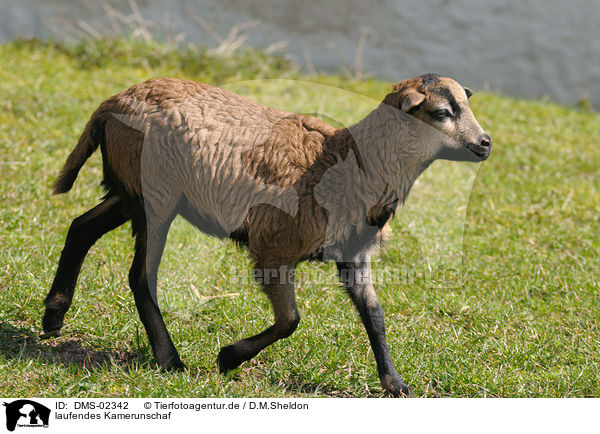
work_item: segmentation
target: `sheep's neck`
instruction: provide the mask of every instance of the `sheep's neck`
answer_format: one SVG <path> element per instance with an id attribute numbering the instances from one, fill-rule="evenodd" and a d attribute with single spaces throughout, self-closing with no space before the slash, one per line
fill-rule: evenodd
<path id="1" fill-rule="evenodd" d="M 346 192 L 346 205 L 355 209 L 368 209 L 374 197 L 378 200 L 383 195 L 393 190 L 397 196 L 398 203 L 403 203 L 416 179 L 435 159 L 442 141 L 432 132 L 432 128 L 413 118 L 385 104 L 381 105 L 358 123 L 347 128 L 337 130 L 332 140 L 343 160 L 330 169 Z"/>

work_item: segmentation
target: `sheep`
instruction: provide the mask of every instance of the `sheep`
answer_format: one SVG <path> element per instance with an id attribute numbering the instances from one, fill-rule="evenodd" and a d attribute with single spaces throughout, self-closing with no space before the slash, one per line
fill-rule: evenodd
<path id="1" fill-rule="evenodd" d="M 216 360 L 220 372 L 225 373 L 257 355 L 263 348 L 294 333 L 301 319 L 295 302 L 294 269 L 302 260 L 336 261 L 340 280 L 353 301 L 364 324 L 374 354 L 383 392 L 392 396 L 408 396 L 409 390 L 394 366 L 385 337 L 384 314 L 371 282 L 371 252 L 385 239 L 389 221 L 419 175 L 436 159 L 478 162 L 488 158 L 493 144 L 473 115 L 467 100 L 473 92 L 449 78 L 427 74 L 396 83 L 380 105 L 362 120 L 347 128 L 334 128 L 315 116 L 290 113 L 263 105 L 226 90 L 201 83 L 169 78 L 153 79 L 134 86 L 104 101 L 92 116 L 54 184 L 54 194 L 69 192 L 84 162 L 100 147 L 103 160 L 103 186 L 107 193 L 101 203 L 75 219 L 69 228 L 53 284 L 44 302 L 43 337 L 59 336 L 71 300 L 82 263 L 90 247 L 104 234 L 131 220 L 136 252 L 129 274 L 129 283 L 158 366 L 165 369 L 185 369 L 165 326 L 156 298 L 157 272 L 170 224 L 178 214 L 206 233 L 231 239 L 248 249 L 255 265 L 255 275 L 273 306 L 275 323 L 261 333 L 222 347 Z"/>

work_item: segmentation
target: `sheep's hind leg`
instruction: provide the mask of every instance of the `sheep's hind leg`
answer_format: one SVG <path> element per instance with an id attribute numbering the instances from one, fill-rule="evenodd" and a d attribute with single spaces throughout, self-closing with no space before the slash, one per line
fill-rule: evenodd
<path id="1" fill-rule="evenodd" d="M 73 220 L 69 229 L 52 286 L 44 302 L 46 307 L 45 313 L 42 322 L 44 332 L 41 337 L 46 338 L 60 335 L 60 331 L 63 325 L 64 317 L 72 302 L 75 287 L 84 258 L 93 244 L 103 235 L 128 221 L 129 217 L 124 213 L 120 199 L 116 195 L 107 198 L 99 205 Z"/>
<path id="2" fill-rule="evenodd" d="M 237 367 L 242 363 L 252 358 L 265 348 L 276 341 L 290 336 L 297 328 L 300 318 L 296 305 L 294 289 L 292 268 L 279 267 L 274 270 L 277 275 L 269 275 L 269 270 L 264 270 L 263 288 L 270 300 L 274 310 L 275 324 L 255 336 L 240 340 L 221 349 L 217 358 L 217 362 L 220 372 L 224 373 Z"/>
<path id="3" fill-rule="evenodd" d="M 395 369 L 389 350 L 385 334 L 384 314 L 373 287 L 371 277 L 370 257 L 366 255 L 360 261 L 352 262 L 338 262 L 337 265 L 340 278 L 356 307 L 366 329 L 377 364 L 378 372 L 382 386 L 385 392 L 393 396 L 409 396 L 409 390 Z"/>
<path id="4" fill-rule="evenodd" d="M 148 219 L 148 226 L 145 221 L 135 222 L 136 236 L 135 255 L 129 275 L 129 283 L 134 295 L 135 303 L 141 320 L 147 333 L 155 359 L 159 366 L 164 369 L 184 369 L 185 367 L 176 350 L 167 330 L 159 308 L 156 296 L 157 274 L 168 231 L 172 218 L 165 222 L 159 222 L 153 219 Z"/>

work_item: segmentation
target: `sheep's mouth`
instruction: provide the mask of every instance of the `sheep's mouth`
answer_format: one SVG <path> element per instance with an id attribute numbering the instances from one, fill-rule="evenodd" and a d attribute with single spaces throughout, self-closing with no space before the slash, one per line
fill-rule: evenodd
<path id="1" fill-rule="evenodd" d="M 468 150 L 475 154 L 481 161 L 483 161 L 489 158 L 490 154 L 491 154 L 492 146 L 483 146 L 479 144 L 466 143 L 465 146 Z"/>

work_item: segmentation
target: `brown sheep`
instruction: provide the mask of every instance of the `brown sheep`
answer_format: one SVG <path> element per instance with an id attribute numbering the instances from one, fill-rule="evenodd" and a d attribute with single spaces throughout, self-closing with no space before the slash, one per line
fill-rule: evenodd
<path id="1" fill-rule="evenodd" d="M 296 265 L 303 260 L 336 260 L 340 278 L 357 308 L 370 339 L 384 391 L 394 396 L 408 395 L 408 389 L 394 367 L 386 341 L 383 312 L 372 286 L 370 272 L 370 251 L 382 240 L 384 229 L 399 203 L 403 203 L 416 178 L 437 158 L 477 162 L 487 159 L 491 151 L 491 141 L 476 121 L 467 101 L 472 92 L 449 78 L 428 74 L 397 83 L 381 104 L 360 122 L 347 128 L 333 128 L 317 118 L 267 107 L 231 92 L 200 83 L 168 78 L 149 80 L 109 98 L 95 111 L 54 185 L 54 193 L 65 193 L 71 188 L 81 167 L 99 145 L 102 153 L 106 196 L 100 204 L 72 221 L 51 290 L 45 300 L 44 336 L 58 336 L 71 301 L 81 265 L 89 249 L 102 235 L 132 219 L 136 254 L 128 277 L 138 311 L 147 332 L 158 366 L 168 369 L 185 368 L 165 327 L 156 299 L 157 272 L 169 227 L 175 216 L 179 214 L 206 233 L 229 238 L 248 248 L 256 266 L 256 275 L 274 308 L 275 324 L 257 335 L 221 348 L 217 361 L 221 373 L 235 368 L 277 340 L 292 335 L 300 320 L 295 300 L 293 275 Z"/>

